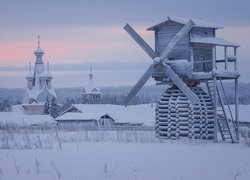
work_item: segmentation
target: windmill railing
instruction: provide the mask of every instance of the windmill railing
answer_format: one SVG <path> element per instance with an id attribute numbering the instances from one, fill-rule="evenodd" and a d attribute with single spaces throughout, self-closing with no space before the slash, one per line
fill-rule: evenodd
<path id="1" fill-rule="evenodd" d="M 224 59 L 218 59 L 217 58 L 216 63 L 225 63 L 226 60 Z M 236 59 L 228 59 L 228 62 L 236 62 Z"/>
<path id="2" fill-rule="evenodd" d="M 203 60 L 201 61 L 194 61 L 194 64 L 201 64 L 206 63 L 210 63 L 214 60 Z"/>
<path id="3" fill-rule="evenodd" d="M 224 46 L 224 59 L 219 59 L 214 62 L 219 63 L 224 63 L 225 69 L 228 70 L 228 66 L 229 64 L 227 63 L 233 62 L 234 64 L 234 70 L 237 70 L 237 46 L 233 46 L 232 49 L 233 47 L 233 53 L 232 55 L 228 54 L 228 48 L 230 48 L 230 46 Z"/>
<path id="4" fill-rule="evenodd" d="M 212 71 L 212 67 L 213 61 L 211 58 L 210 60 L 206 60 L 194 61 L 193 64 L 193 71 L 196 72 L 207 72 L 207 73 Z"/>

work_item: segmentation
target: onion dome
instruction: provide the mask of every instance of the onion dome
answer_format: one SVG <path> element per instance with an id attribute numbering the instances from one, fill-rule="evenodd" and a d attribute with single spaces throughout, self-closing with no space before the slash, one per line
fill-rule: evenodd
<path id="1" fill-rule="evenodd" d="M 39 47 L 35 50 L 34 54 L 36 55 L 38 54 L 43 55 L 44 53 L 44 51 Z"/>
<path id="2" fill-rule="evenodd" d="M 27 79 L 33 79 L 34 78 L 34 74 L 30 73 L 29 73 L 24 77 Z"/>

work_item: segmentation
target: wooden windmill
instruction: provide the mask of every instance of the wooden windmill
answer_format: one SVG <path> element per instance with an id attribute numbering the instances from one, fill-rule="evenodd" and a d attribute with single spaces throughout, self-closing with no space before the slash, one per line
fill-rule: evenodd
<path id="1" fill-rule="evenodd" d="M 171 86 L 162 95 L 158 101 L 156 109 L 156 133 L 159 138 L 177 139 L 178 138 L 217 139 L 217 133 L 220 132 L 222 140 L 226 141 L 237 142 L 238 138 L 238 79 L 240 75 L 237 71 L 237 58 L 236 53 L 238 45 L 223 39 L 215 37 L 215 31 L 221 27 L 215 25 L 204 21 L 200 19 L 174 18 L 168 17 L 167 20 L 148 29 L 155 31 L 155 51 L 137 34 L 129 24 L 125 25 L 124 29 L 152 59 L 153 62 L 141 78 L 131 90 L 128 95 L 125 101 L 126 106 L 129 102 L 144 85 L 150 77 L 154 78 L 158 84 L 167 84 Z M 225 100 L 225 93 L 222 80 L 235 80 L 235 115 L 233 115 L 229 106 Z M 224 59 L 216 59 L 216 46 L 224 46 Z M 202 83 L 206 84 L 205 90 L 198 86 Z M 232 48 L 233 55 L 229 55 L 229 48 Z M 218 64 L 225 63 L 222 69 Z M 233 63 L 233 68 L 229 68 Z"/>

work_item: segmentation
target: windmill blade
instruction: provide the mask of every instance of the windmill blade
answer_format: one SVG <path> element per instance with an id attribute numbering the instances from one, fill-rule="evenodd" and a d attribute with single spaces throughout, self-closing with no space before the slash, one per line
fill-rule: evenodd
<path id="1" fill-rule="evenodd" d="M 174 37 L 165 48 L 163 52 L 162 52 L 160 56 L 160 60 L 161 62 L 168 58 L 169 55 L 174 48 L 177 43 L 181 40 L 187 35 L 194 25 L 194 24 L 190 19 L 184 26 Z"/>
<path id="2" fill-rule="evenodd" d="M 138 92 L 144 85 L 152 75 L 154 71 L 154 64 L 150 65 L 146 72 L 143 75 L 132 89 L 131 89 L 124 102 L 124 104 L 126 107 L 131 100 Z"/>
<path id="3" fill-rule="evenodd" d="M 133 39 L 134 39 L 141 48 L 153 59 L 159 55 L 146 43 L 132 27 L 128 24 L 127 23 L 124 27 L 124 29 L 132 38 Z"/>
<path id="4" fill-rule="evenodd" d="M 193 92 L 179 77 L 172 69 L 169 65 L 165 64 L 166 72 L 167 75 L 176 86 L 191 100 L 193 104 L 197 104 L 199 103 L 199 99 L 197 95 L 193 93 Z"/>

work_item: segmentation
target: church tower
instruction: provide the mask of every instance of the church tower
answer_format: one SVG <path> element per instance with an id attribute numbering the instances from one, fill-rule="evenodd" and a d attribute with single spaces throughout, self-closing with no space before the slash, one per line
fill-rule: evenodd
<path id="1" fill-rule="evenodd" d="M 93 104 L 100 103 L 102 95 L 102 94 L 99 88 L 95 85 L 93 77 L 92 67 L 90 67 L 89 80 L 87 85 L 84 89 L 83 87 L 82 93 L 83 103 L 88 104 Z"/>
<path id="2" fill-rule="evenodd" d="M 27 83 L 25 90 L 25 95 L 23 101 L 25 103 L 30 104 L 35 102 L 36 103 L 44 103 L 48 97 L 49 100 L 50 99 L 55 98 L 57 97 L 54 89 L 52 86 L 51 81 L 53 77 L 49 72 L 49 63 L 47 63 L 47 71 L 45 72 L 43 59 L 42 58 L 45 52 L 41 49 L 40 44 L 40 38 L 38 35 L 38 46 L 34 53 L 35 54 L 36 58 L 33 74 L 31 71 L 31 63 L 29 63 L 29 73 L 26 75 Z"/>

